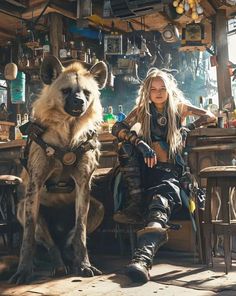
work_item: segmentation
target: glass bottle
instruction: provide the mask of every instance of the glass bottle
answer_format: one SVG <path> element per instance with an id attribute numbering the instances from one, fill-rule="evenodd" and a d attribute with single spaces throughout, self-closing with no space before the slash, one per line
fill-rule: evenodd
<path id="1" fill-rule="evenodd" d="M 90 48 L 87 48 L 86 57 L 86 62 L 89 64 L 91 64 L 91 52 Z"/>
<path id="2" fill-rule="evenodd" d="M 75 42 L 74 41 L 70 41 L 71 49 L 71 56 L 73 59 L 77 59 L 78 56 L 76 47 L 75 46 Z"/>
<path id="3" fill-rule="evenodd" d="M 22 139 L 22 135 L 19 128 L 20 127 L 22 123 L 21 122 L 21 114 L 17 114 L 16 120 L 15 133 L 15 140 Z"/>
<path id="4" fill-rule="evenodd" d="M 83 41 L 81 41 L 80 44 L 80 49 L 78 55 L 79 53 L 78 57 L 80 61 L 86 62 L 86 51 L 85 46 Z"/>
<path id="5" fill-rule="evenodd" d="M 49 54 L 50 52 L 50 44 L 49 40 L 48 35 L 45 35 L 45 41 L 43 45 L 43 54 L 44 56 Z"/>
<path id="6" fill-rule="evenodd" d="M 220 128 L 224 128 L 224 118 L 222 110 L 220 110 L 218 111 L 217 122 L 217 127 Z"/>
<path id="7" fill-rule="evenodd" d="M 92 52 L 91 61 L 92 66 L 93 65 L 97 63 L 98 61 L 97 56 L 96 58 L 96 53 L 94 52 Z"/>
<path id="8" fill-rule="evenodd" d="M 72 57 L 71 48 L 72 50 L 71 42 L 67 42 L 67 58 L 71 58 Z"/>
<path id="9" fill-rule="evenodd" d="M 29 121 L 29 117 L 27 113 L 26 112 L 23 116 L 23 117 L 21 125 L 25 124 Z"/>
<path id="10" fill-rule="evenodd" d="M 59 51 L 59 57 L 62 59 L 67 57 L 67 52 L 66 45 L 65 36 L 63 33 L 62 38 L 62 42 L 61 47 Z"/>
<path id="11" fill-rule="evenodd" d="M 27 113 L 26 112 L 23 116 L 23 118 L 21 124 L 22 125 L 26 124 L 27 122 L 28 124 L 29 118 L 29 117 Z M 27 139 L 28 136 L 27 135 L 22 135 L 22 139 L 28 140 Z"/>
<path id="12" fill-rule="evenodd" d="M 208 103 L 207 110 L 208 110 L 214 114 L 216 116 L 218 115 L 218 111 L 219 109 L 218 105 L 214 104 L 212 98 L 209 98 Z"/>
<path id="13" fill-rule="evenodd" d="M 119 122 L 123 121 L 126 117 L 125 113 L 123 111 L 123 106 L 121 105 L 119 105 L 118 108 L 119 111 L 117 115 L 117 119 Z"/>
<path id="14" fill-rule="evenodd" d="M 117 120 L 117 119 L 113 112 L 113 108 L 112 106 L 108 106 L 108 113 L 107 113 L 105 118 L 105 122 L 108 122 L 108 127 L 110 133 L 112 128 L 112 127 Z"/>
<path id="15" fill-rule="evenodd" d="M 199 107 L 203 109 L 204 109 L 203 98 L 202 96 L 199 96 Z"/>
<path id="16" fill-rule="evenodd" d="M 236 166 L 236 160 L 233 156 L 232 162 L 231 160 L 232 166 Z"/>

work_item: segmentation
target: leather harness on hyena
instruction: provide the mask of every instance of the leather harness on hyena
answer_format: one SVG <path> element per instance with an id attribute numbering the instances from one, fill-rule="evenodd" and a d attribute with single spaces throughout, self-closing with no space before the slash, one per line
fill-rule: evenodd
<path id="1" fill-rule="evenodd" d="M 104 212 L 102 204 L 90 197 L 90 188 L 92 175 L 98 164 L 99 156 L 99 143 L 97 139 L 97 131 L 102 118 L 102 109 L 99 90 L 103 88 L 107 79 L 107 68 L 105 63 L 99 62 L 89 69 L 79 62 L 75 62 L 64 68 L 58 59 L 53 56 L 49 56 L 44 59 L 41 68 L 41 78 L 45 85 L 38 99 L 33 103 L 32 114 L 32 119 L 27 125 L 22 127 L 22 132 L 29 135 L 25 151 L 27 158 L 26 169 L 23 173 L 23 185 L 22 189 L 25 193 L 24 197 L 18 204 L 18 218 L 23 226 L 23 237 L 18 268 L 10 280 L 11 282 L 20 283 L 28 282 L 33 272 L 33 258 L 36 242 L 43 244 L 48 250 L 51 255 L 54 275 L 66 273 L 66 268 L 59 249 L 53 240 L 40 209 L 45 206 L 51 209 L 58 207 L 62 209 L 69 204 L 75 203 L 75 220 L 73 229 L 69 234 L 67 242 L 73 252 L 73 270 L 76 275 L 91 276 L 102 273 L 90 264 L 86 244 L 86 233 L 93 231 L 101 222 Z"/>

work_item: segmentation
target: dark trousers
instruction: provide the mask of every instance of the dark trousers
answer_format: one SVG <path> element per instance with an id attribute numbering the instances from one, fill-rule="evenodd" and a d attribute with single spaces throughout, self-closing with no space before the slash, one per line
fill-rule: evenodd
<path id="1" fill-rule="evenodd" d="M 132 198 L 132 192 L 143 192 L 143 199 L 145 218 L 146 222 L 157 222 L 161 223 L 163 227 L 166 227 L 172 213 L 180 209 L 182 205 L 180 194 L 180 186 L 179 182 L 180 170 L 173 164 L 159 162 L 154 168 L 148 168 L 144 162 L 143 157 L 135 148 L 133 145 L 127 142 L 123 142 L 119 150 L 120 169 L 124 178 L 129 184 L 128 189 L 130 198 Z"/>
<path id="2" fill-rule="evenodd" d="M 152 168 L 148 168 L 147 166 L 143 167 L 143 172 L 142 174 L 143 178 L 144 194 L 146 205 L 146 219 L 147 223 L 152 222 L 157 222 L 161 223 L 164 228 L 169 220 L 171 215 L 182 207 L 182 203 L 180 193 L 179 172 L 176 166 L 172 164 L 164 163 L 158 163 L 156 167 Z"/>

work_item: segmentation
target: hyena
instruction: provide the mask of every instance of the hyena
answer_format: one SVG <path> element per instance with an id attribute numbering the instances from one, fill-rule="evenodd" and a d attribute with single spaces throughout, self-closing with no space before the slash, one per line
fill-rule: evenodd
<path id="1" fill-rule="evenodd" d="M 98 164 L 99 156 L 99 143 L 97 139 L 97 131 L 102 118 L 102 108 L 100 100 L 100 91 L 105 85 L 107 78 L 107 65 L 103 62 L 99 62 L 90 68 L 79 62 L 75 62 L 65 68 L 55 56 L 48 56 L 43 61 L 40 74 L 41 78 L 45 85 L 38 99 L 33 103 L 32 120 L 21 130 L 28 135 L 28 143 L 25 150 L 27 157 L 26 169 L 24 173 L 25 196 L 18 206 L 18 218 L 23 226 L 23 237 L 18 268 L 15 274 L 11 277 L 10 282 L 18 284 L 28 282 L 33 272 L 33 258 L 36 241 L 42 243 L 49 251 L 52 256 L 55 274 L 66 272 L 66 267 L 63 261 L 59 250 L 52 238 L 44 218 L 40 210 L 42 206 L 55 207 L 75 202 L 75 218 L 74 227 L 70 234 L 68 241 L 71 245 L 73 250 L 73 269 L 76 275 L 91 276 L 102 273 L 90 264 L 86 244 L 86 231 L 89 206 L 93 204 L 92 215 L 96 222 L 88 223 L 91 232 L 102 220 L 96 216 L 96 212 L 102 212 L 101 204 L 93 199 L 91 201 L 90 188 L 92 175 Z"/>

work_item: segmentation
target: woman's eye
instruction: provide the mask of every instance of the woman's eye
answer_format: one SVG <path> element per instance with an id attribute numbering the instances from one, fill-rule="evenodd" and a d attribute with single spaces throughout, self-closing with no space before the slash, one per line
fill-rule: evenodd
<path id="1" fill-rule="evenodd" d="M 67 95 L 71 92 L 71 88 L 64 88 L 66 89 L 62 89 L 62 93 L 65 95 Z"/>
<path id="2" fill-rule="evenodd" d="M 88 99 L 91 93 L 91 92 L 85 89 L 83 91 L 87 99 Z"/>

